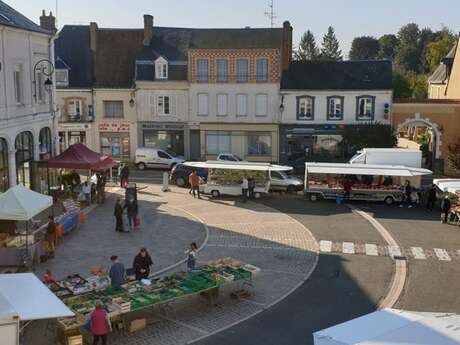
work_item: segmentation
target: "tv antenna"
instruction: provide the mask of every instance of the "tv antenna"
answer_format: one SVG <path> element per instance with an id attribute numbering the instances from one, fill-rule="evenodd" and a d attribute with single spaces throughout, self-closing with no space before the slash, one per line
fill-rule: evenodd
<path id="1" fill-rule="evenodd" d="M 266 17 L 268 17 L 270 20 L 271 27 L 273 28 L 275 24 L 275 19 L 277 18 L 274 11 L 274 0 L 271 0 L 269 4 L 268 3 L 269 10 L 264 13 Z"/>

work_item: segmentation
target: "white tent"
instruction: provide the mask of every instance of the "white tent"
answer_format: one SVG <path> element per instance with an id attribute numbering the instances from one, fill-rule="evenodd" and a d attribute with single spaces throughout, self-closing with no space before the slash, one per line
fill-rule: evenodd
<path id="1" fill-rule="evenodd" d="M 21 185 L 17 185 L 0 195 L 0 219 L 5 220 L 9 220 L 26 221 L 48 208 L 52 206 L 53 202 L 52 197 L 35 192 Z"/>
<path id="2" fill-rule="evenodd" d="M 204 162 L 186 162 L 182 164 L 189 167 L 215 169 L 238 170 L 265 171 L 288 171 L 292 170 L 292 167 L 286 166 L 277 165 L 269 163 L 247 162 L 239 162 L 217 161 L 208 161 Z"/>
<path id="3" fill-rule="evenodd" d="M 460 191 L 460 179 L 434 179 L 433 182 L 441 191 L 453 193 Z"/>
<path id="4" fill-rule="evenodd" d="M 410 312 L 393 309 L 383 309 L 352 320 L 314 333 L 314 345 L 435 345 L 460 345 L 460 325 L 458 315 L 434 313 L 422 313 Z"/>
<path id="5" fill-rule="evenodd" d="M 2 345 L 15 345 L 19 344 L 19 316 L 8 301 L 0 294 L 0 338 L 2 341 Z"/>
<path id="6" fill-rule="evenodd" d="M 310 163 L 305 163 L 306 173 L 340 174 L 361 175 L 397 176 L 401 176 L 408 177 L 426 175 L 432 174 L 432 170 L 402 166 L 380 165 L 357 164 L 341 163 Z"/>

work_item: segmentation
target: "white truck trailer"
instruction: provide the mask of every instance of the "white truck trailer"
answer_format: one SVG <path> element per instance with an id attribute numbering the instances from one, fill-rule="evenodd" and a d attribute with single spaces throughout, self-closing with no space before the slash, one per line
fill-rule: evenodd
<path id="1" fill-rule="evenodd" d="M 349 163 L 354 164 L 388 165 L 397 166 L 404 166 L 416 168 L 421 168 L 422 164 L 422 151 L 415 149 L 393 148 L 364 148 L 359 151 L 350 159 Z"/>

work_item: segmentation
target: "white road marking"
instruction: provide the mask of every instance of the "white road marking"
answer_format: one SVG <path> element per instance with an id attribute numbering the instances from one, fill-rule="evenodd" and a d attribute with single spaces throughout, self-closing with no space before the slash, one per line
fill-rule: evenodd
<path id="1" fill-rule="evenodd" d="M 323 252 L 331 252 L 332 250 L 332 242 L 330 241 L 321 240 L 320 243 L 320 251 Z"/>
<path id="2" fill-rule="evenodd" d="M 402 256 L 400 248 L 397 246 L 388 246 L 389 253 L 390 257 L 394 258 L 396 256 Z"/>
<path id="3" fill-rule="evenodd" d="M 378 250 L 377 245 L 373 244 L 370 244 L 366 243 L 365 245 L 365 249 L 366 255 L 371 256 L 378 256 Z"/>
<path id="4" fill-rule="evenodd" d="M 426 256 L 423 250 L 423 248 L 419 247 L 411 247 L 411 251 L 415 259 L 424 260 L 426 259 Z"/>
<path id="5" fill-rule="evenodd" d="M 342 252 L 345 254 L 355 254 L 355 252 L 354 243 L 350 242 L 343 242 L 342 247 Z"/>
<path id="6" fill-rule="evenodd" d="M 451 259 L 446 250 L 445 249 L 435 248 L 434 247 L 434 251 L 436 255 L 440 261 L 451 261 Z"/>

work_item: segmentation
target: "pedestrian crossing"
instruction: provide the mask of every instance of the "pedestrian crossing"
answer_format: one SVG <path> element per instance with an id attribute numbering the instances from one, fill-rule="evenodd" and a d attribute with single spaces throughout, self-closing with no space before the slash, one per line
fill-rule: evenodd
<path id="1" fill-rule="evenodd" d="M 450 250 L 439 248 L 425 249 L 417 246 L 403 248 L 396 246 L 380 245 L 369 243 L 337 242 L 322 240 L 319 243 L 320 252 L 325 253 L 339 253 L 355 255 L 377 256 L 390 257 L 393 259 L 403 259 L 426 260 L 431 259 L 445 262 L 460 261 L 460 250 Z"/>

